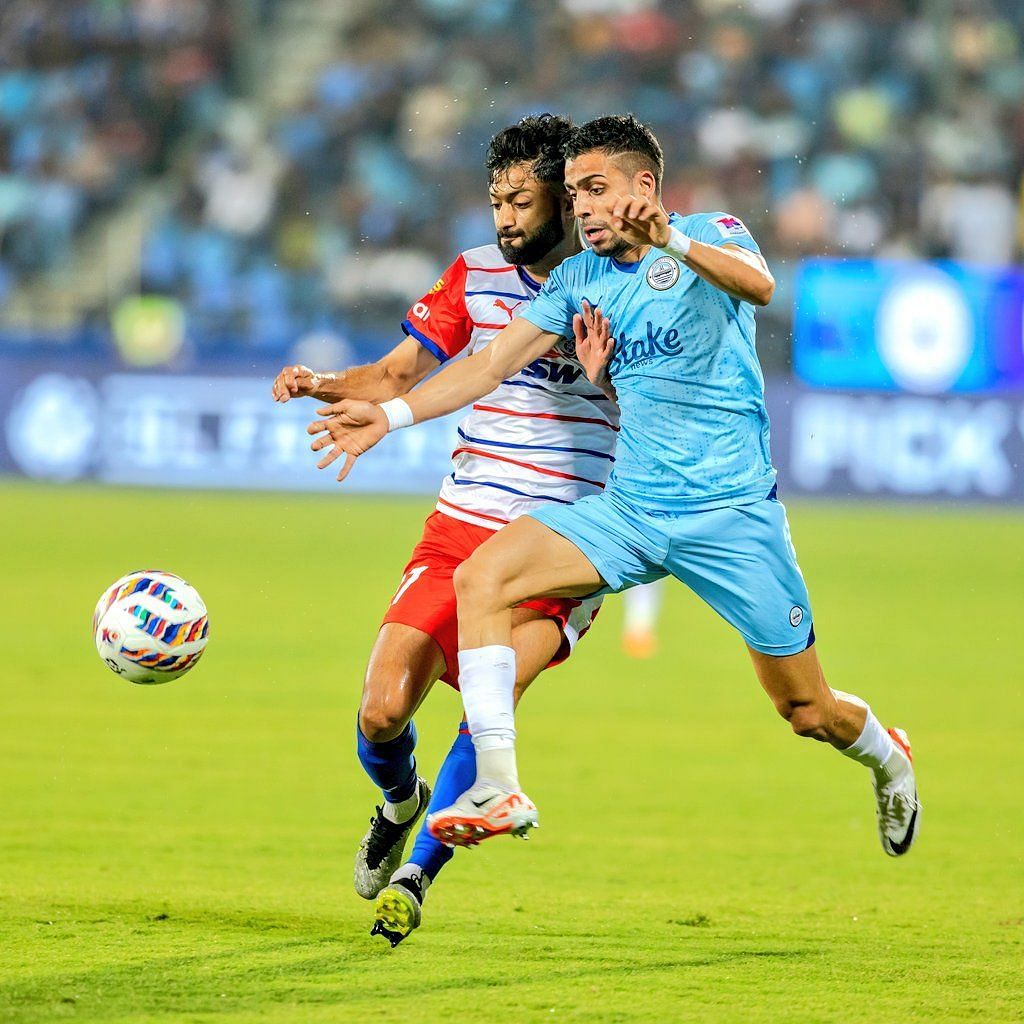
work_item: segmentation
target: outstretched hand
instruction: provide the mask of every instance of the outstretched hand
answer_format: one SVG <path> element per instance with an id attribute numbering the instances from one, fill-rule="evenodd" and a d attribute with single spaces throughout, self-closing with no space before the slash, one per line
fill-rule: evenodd
<path id="1" fill-rule="evenodd" d="M 605 388 L 609 386 L 608 365 L 614 352 L 615 340 L 611 335 L 609 322 L 604 316 L 600 308 L 594 309 L 584 299 L 582 313 L 574 314 L 573 323 L 576 355 L 586 372 L 589 380 L 598 387 Z"/>
<path id="2" fill-rule="evenodd" d="M 321 469 L 327 468 L 344 453 L 345 461 L 337 476 L 338 481 L 344 480 L 351 470 L 357 458 L 378 443 L 388 431 L 388 421 L 385 414 L 378 405 L 370 402 L 351 400 L 344 400 L 321 408 L 316 411 L 325 418 L 312 422 L 307 428 L 308 434 L 316 436 L 310 447 L 315 452 L 329 449 L 316 465 Z"/>
<path id="3" fill-rule="evenodd" d="M 611 227 L 626 241 L 633 246 L 650 246 L 661 248 L 668 244 L 670 237 L 670 228 L 668 216 L 659 204 L 650 199 L 630 194 L 619 199 L 614 206 L 610 220 Z"/>

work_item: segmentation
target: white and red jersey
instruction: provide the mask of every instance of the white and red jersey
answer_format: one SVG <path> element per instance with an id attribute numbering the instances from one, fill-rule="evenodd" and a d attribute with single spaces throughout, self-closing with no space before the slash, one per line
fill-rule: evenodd
<path id="1" fill-rule="evenodd" d="M 574 339 L 564 339 L 476 403 L 458 428 L 458 443 L 453 453 L 453 473 L 443 481 L 436 510 L 455 518 L 494 530 L 532 510 L 553 503 L 570 503 L 602 489 L 612 466 L 619 419 L 618 406 L 589 381 L 575 354 Z M 462 252 L 423 299 L 414 304 L 401 327 L 443 362 L 463 353 L 479 352 L 525 308 L 542 287 L 520 268 L 507 263 L 495 243 Z"/>

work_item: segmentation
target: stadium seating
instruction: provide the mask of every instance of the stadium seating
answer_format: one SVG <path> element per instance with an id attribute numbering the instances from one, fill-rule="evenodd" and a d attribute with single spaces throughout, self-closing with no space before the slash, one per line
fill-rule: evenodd
<path id="1" fill-rule="evenodd" d="M 140 179 L 164 172 L 170 148 L 181 135 L 195 129 L 223 89 L 231 61 L 231 25 L 212 0 L 123 0 L 111 4 L 94 0 L 8 0 L 0 10 L 0 297 L 24 276 L 52 269 L 67 261 L 77 235 L 90 218 L 116 206 Z"/>
<path id="2" fill-rule="evenodd" d="M 638 3 L 627 0 L 561 0 L 560 4 L 521 4 L 506 0 L 436 0 L 370 5 L 373 14 L 351 26 L 301 102 L 279 111 L 231 97 L 233 25 L 221 5 L 205 2 L 52 3 L 48 18 L 14 0 L 0 16 L 0 297 L 20 279 L 63 260 L 85 219 L 119 201 L 141 176 L 161 176 L 175 202 L 151 226 L 140 256 L 141 287 L 181 299 L 200 348 L 284 352 L 297 337 L 313 331 L 359 332 L 397 323 L 408 301 L 456 250 L 491 237 L 481 162 L 490 132 L 531 109 L 569 110 L 578 118 L 629 109 L 653 124 L 667 150 L 666 204 L 676 208 L 726 208 L 742 214 L 771 256 L 781 287 L 762 334 L 769 363 L 786 358 L 790 275 L 806 253 L 941 256 L 1004 264 L 1019 254 L 1017 176 L 1023 163 L 1024 7 L 1012 0 L 954 5 L 945 48 L 917 5 L 869 0 L 769 0 Z M 189 158 L 167 169 L 167 154 L 185 139 Z"/>

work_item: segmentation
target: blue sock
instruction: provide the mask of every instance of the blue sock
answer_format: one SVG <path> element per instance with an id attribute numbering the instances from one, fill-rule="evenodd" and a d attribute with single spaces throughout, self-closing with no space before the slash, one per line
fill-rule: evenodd
<path id="1" fill-rule="evenodd" d="M 381 789 L 386 800 L 393 803 L 408 799 L 415 793 L 417 780 L 415 759 L 413 754 L 417 739 L 414 723 L 410 721 L 397 737 L 383 742 L 372 742 L 363 735 L 357 721 L 357 748 L 359 759 L 370 780 Z"/>
<path id="2" fill-rule="evenodd" d="M 431 801 L 428 807 L 428 814 L 452 804 L 456 798 L 473 785 L 476 777 L 476 764 L 475 751 L 466 721 L 464 719 L 459 728 L 459 732 L 438 773 Z M 424 820 L 407 861 L 417 864 L 432 881 L 454 854 L 454 850 L 435 839 L 428 831 Z"/>

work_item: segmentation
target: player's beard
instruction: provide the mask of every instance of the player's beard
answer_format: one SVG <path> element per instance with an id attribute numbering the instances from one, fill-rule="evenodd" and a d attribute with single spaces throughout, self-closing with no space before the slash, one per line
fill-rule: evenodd
<path id="1" fill-rule="evenodd" d="M 515 238 L 521 243 L 514 247 L 510 244 L 513 240 L 499 235 L 496 240 L 504 259 L 510 264 L 518 266 L 527 266 L 541 261 L 565 238 L 565 229 L 560 216 L 556 214 L 537 228 L 535 232 L 529 235 L 520 235 Z"/>
<path id="2" fill-rule="evenodd" d="M 606 241 L 599 244 L 590 246 L 593 252 L 600 257 L 619 259 L 633 248 L 630 243 L 609 228 L 608 230 L 611 237 Z"/>

